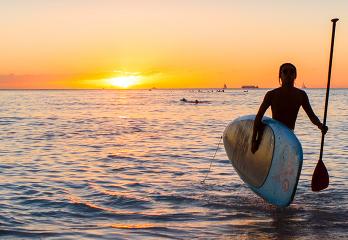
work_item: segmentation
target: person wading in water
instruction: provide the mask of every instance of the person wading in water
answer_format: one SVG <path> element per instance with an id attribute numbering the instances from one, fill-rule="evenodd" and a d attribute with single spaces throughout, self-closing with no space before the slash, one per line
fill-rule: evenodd
<path id="1" fill-rule="evenodd" d="M 298 112 L 300 107 L 302 106 L 312 123 L 317 126 L 325 135 L 328 130 L 328 127 L 322 124 L 313 111 L 306 92 L 293 86 L 297 75 L 296 67 L 290 63 L 285 63 L 280 66 L 279 73 L 279 81 L 281 81 L 281 87 L 272 90 L 267 92 L 255 118 L 253 130 L 252 143 L 251 152 L 255 153 L 258 149 L 262 137 L 264 126 L 261 120 L 268 107 L 271 106 L 272 114 L 272 118 L 282 123 L 292 130 L 294 130 Z"/>

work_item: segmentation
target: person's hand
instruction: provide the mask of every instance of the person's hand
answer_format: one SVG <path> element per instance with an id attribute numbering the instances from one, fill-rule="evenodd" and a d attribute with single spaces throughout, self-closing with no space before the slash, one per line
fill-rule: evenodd
<path id="1" fill-rule="evenodd" d="M 260 142 L 255 140 L 252 140 L 251 147 L 251 151 L 254 155 L 257 150 L 258 150 Z"/>
<path id="2" fill-rule="evenodd" d="M 328 129 L 329 128 L 325 125 L 321 124 L 319 127 L 319 129 L 323 132 L 321 133 L 325 135 L 327 133 Z"/>
<path id="3" fill-rule="evenodd" d="M 251 147 L 251 151 L 254 155 L 255 153 L 258 149 L 262 139 L 263 133 L 265 128 L 265 124 L 261 122 L 261 124 L 257 130 L 257 135 L 252 137 Z"/>

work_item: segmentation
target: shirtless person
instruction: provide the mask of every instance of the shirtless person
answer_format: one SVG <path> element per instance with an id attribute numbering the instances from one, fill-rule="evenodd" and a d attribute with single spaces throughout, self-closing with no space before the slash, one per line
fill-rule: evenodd
<path id="1" fill-rule="evenodd" d="M 306 92 L 294 87 L 294 80 L 296 79 L 297 75 L 296 67 L 290 63 L 285 63 L 280 66 L 279 75 L 279 82 L 281 79 L 281 87 L 272 90 L 267 92 L 256 116 L 254 123 L 251 152 L 256 152 L 260 144 L 264 126 L 261 120 L 268 107 L 271 106 L 272 114 L 272 118 L 284 124 L 291 129 L 294 130 L 298 112 L 300 107 L 302 106 L 312 123 L 317 126 L 325 135 L 328 130 L 328 127 L 323 125 L 313 111 L 309 102 Z"/>

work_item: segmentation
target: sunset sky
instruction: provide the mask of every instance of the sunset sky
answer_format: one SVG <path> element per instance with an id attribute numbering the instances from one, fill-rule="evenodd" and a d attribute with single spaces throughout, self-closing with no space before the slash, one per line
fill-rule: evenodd
<path id="1" fill-rule="evenodd" d="M 237 88 L 243 85 L 257 85 L 263 88 L 278 87 L 278 66 L 285 62 L 292 62 L 298 67 L 297 86 L 301 86 L 303 82 L 309 87 L 326 87 L 332 24 L 330 19 L 336 17 L 341 18 L 337 24 L 332 79 L 332 87 L 348 87 L 348 0 L 315 1 L 311 0 L 267 1 L 203 0 L 29 0 L 1 0 L 0 5 L 0 88 L 152 88 L 219 88 L 225 83 L 230 87 Z"/>

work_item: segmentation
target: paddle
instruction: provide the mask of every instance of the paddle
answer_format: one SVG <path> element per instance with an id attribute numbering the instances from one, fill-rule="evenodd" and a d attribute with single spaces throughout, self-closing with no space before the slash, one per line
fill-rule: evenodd
<path id="1" fill-rule="evenodd" d="M 321 143 L 320 156 L 312 177 L 311 188 L 312 186 L 312 191 L 320 191 L 328 187 L 329 183 L 329 176 L 326 168 L 322 160 L 323 151 L 324 143 L 324 138 L 325 134 L 323 132 L 322 134 Z M 331 20 L 333 24 L 332 31 L 332 33 L 330 55 L 329 65 L 328 78 L 326 93 L 325 105 L 324 114 L 323 125 L 326 126 L 327 113 L 329 96 L 330 85 L 331 73 L 332 63 L 334 44 L 335 33 L 336 23 L 339 19 L 336 18 Z"/>

